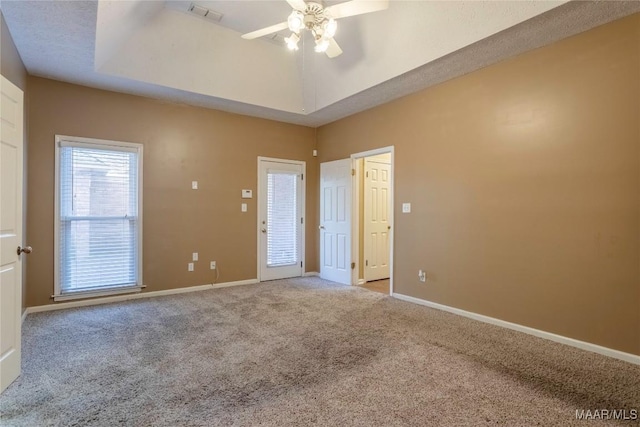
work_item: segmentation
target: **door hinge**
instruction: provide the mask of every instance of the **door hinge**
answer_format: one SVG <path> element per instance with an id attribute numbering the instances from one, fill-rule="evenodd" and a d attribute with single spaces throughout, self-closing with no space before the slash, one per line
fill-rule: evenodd
<path id="1" fill-rule="evenodd" d="M 355 269 L 356 264 L 354 263 L 356 262 L 352 262 L 351 265 L 351 269 Z"/>
<path id="2" fill-rule="evenodd" d="M 304 174 L 301 174 L 301 180 L 304 180 Z"/>
<path id="3" fill-rule="evenodd" d="M 302 260 L 300 264 L 301 266 L 302 267 L 303 267 L 303 263 Z"/>
<path id="4" fill-rule="evenodd" d="M 369 174 L 368 170 L 366 173 L 366 177 L 368 178 Z"/>
<path id="5" fill-rule="evenodd" d="M 365 265 L 368 266 L 368 260 L 366 260 Z"/>
<path id="6" fill-rule="evenodd" d="M 354 176 L 355 176 L 356 172 L 355 169 L 351 169 L 351 175 Z"/>
<path id="7" fill-rule="evenodd" d="M 301 224 L 305 223 L 303 222 L 303 218 L 301 218 Z"/>

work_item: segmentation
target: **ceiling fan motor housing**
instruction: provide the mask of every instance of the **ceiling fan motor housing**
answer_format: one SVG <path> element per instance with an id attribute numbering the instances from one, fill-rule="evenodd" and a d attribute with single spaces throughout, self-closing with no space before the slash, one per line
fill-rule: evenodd
<path id="1" fill-rule="evenodd" d="M 303 12 L 304 16 L 304 24 L 308 29 L 312 29 L 316 24 L 320 24 L 327 18 L 325 15 L 323 6 L 321 4 L 313 2 L 309 2 Z"/>
<path id="2" fill-rule="evenodd" d="M 308 2 L 303 12 L 304 16 L 303 22 L 305 26 L 308 30 L 312 32 L 314 39 L 319 40 L 323 37 L 323 28 L 322 23 L 330 18 L 326 14 L 324 7 L 320 3 L 312 2 Z"/>

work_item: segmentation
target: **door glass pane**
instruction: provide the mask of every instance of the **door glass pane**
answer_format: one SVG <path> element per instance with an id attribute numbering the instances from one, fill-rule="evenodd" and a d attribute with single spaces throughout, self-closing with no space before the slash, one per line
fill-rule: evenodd
<path id="1" fill-rule="evenodd" d="M 267 172 L 267 267 L 293 265 L 299 262 L 298 251 L 298 224 L 300 220 L 297 208 L 298 178 L 297 174 L 282 172 Z"/>

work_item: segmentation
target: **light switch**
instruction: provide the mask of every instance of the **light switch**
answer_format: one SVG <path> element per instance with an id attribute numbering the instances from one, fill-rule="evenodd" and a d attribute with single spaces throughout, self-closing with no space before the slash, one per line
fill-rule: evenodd
<path id="1" fill-rule="evenodd" d="M 199 253 L 196 252 L 192 253 L 192 261 L 198 261 L 198 254 Z"/>
<path id="2" fill-rule="evenodd" d="M 243 212 L 247 212 L 247 205 L 246 203 L 242 203 L 241 206 L 241 211 Z"/>
<path id="3" fill-rule="evenodd" d="M 192 181 L 192 188 L 193 190 L 197 190 L 198 188 L 198 181 Z"/>
<path id="4" fill-rule="evenodd" d="M 411 211 L 411 203 L 403 203 L 402 206 L 402 213 L 410 213 Z"/>

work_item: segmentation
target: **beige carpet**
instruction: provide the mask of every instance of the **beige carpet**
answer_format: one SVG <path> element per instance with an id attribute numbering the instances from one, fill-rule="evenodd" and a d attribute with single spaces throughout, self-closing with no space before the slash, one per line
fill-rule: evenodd
<path id="1" fill-rule="evenodd" d="M 576 421 L 576 410 L 640 409 L 640 367 L 555 343 L 398 300 L 355 287 L 344 287 L 312 277 L 98 306 L 29 315 L 24 325 L 23 374 L 0 398 L 1 426 L 309 426 L 554 426 L 639 425 L 638 421 Z"/>

